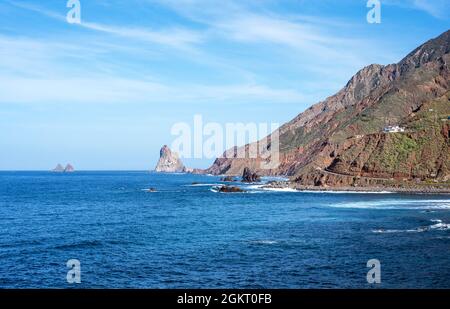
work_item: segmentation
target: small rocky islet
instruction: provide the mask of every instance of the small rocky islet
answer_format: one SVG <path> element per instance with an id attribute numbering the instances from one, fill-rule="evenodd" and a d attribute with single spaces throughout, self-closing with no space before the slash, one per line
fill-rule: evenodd
<path id="1" fill-rule="evenodd" d="M 62 173 L 70 173 L 75 171 L 74 167 L 70 164 L 67 164 L 64 168 L 61 164 L 57 164 L 57 165 L 54 169 L 50 170 L 53 172 Z"/>
<path id="2" fill-rule="evenodd" d="M 223 185 L 218 188 L 218 192 L 223 193 L 241 193 L 246 192 L 246 191 L 236 186 L 227 186 Z"/>

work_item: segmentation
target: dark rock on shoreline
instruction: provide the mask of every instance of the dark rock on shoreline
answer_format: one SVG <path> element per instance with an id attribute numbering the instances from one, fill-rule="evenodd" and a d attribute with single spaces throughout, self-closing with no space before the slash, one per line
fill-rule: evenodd
<path id="1" fill-rule="evenodd" d="M 245 192 L 245 191 L 238 187 L 232 186 L 222 186 L 219 188 L 219 192 L 224 193 L 240 193 Z"/>
<path id="2" fill-rule="evenodd" d="M 257 173 L 252 173 L 250 169 L 247 167 L 245 167 L 243 173 L 242 178 L 242 182 L 250 182 L 248 183 L 254 182 L 258 182 L 261 180 L 259 175 L 255 174 Z"/>
<path id="3" fill-rule="evenodd" d="M 220 181 L 227 182 L 233 182 L 236 180 L 231 176 L 224 176 L 226 177 L 222 177 L 220 180 Z"/>
<path id="4" fill-rule="evenodd" d="M 289 188 L 294 189 L 300 191 L 328 191 L 332 192 L 334 191 L 363 192 L 382 192 L 405 193 L 412 194 L 416 193 L 423 194 L 450 194 L 450 188 L 447 186 L 406 186 L 390 185 L 392 186 L 384 185 L 356 186 L 324 186 L 302 185 L 297 182 L 287 181 L 273 181 L 268 183 L 263 187 L 268 188 L 273 188 L 280 189 Z"/>
<path id="5" fill-rule="evenodd" d="M 289 181 L 271 181 L 267 183 L 266 187 L 273 188 L 286 188 L 290 187 L 290 185 Z"/>

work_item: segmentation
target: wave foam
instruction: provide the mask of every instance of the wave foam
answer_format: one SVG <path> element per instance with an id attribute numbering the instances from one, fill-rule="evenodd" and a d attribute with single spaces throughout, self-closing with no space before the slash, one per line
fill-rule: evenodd
<path id="1" fill-rule="evenodd" d="M 257 244 L 268 245 L 277 244 L 278 242 L 274 240 L 257 240 L 253 241 L 250 241 L 251 244 Z"/>
<path id="2" fill-rule="evenodd" d="M 386 200 L 366 201 L 349 202 L 349 203 L 332 204 L 327 206 L 338 208 L 343 208 L 366 209 L 384 209 L 388 210 L 399 209 L 411 210 L 412 209 L 416 210 L 418 209 L 422 210 L 437 209 L 450 209 L 450 199 L 444 200 L 411 200 L 413 199 L 397 200 L 390 199 Z"/>
<path id="3" fill-rule="evenodd" d="M 255 190 L 260 189 L 265 185 L 261 184 L 257 184 L 259 185 L 250 185 L 246 186 L 246 189 Z"/>
<path id="4" fill-rule="evenodd" d="M 386 191 L 347 191 L 329 190 L 299 190 L 299 192 L 312 193 L 317 193 L 336 194 L 392 194 L 396 192 Z"/>
<path id="5" fill-rule="evenodd" d="M 291 188 L 263 188 L 264 191 L 279 192 L 297 192 L 295 193 L 301 192 L 301 191 Z"/>
<path id="6" fill-rule="evenodd" d="M 435 230 L 443 231 L 446 230 L 450 230 L 450 224 L 444 223 L 439 219 L 432 219 L 431 222 L 436 223 L 428 226 L 422 226 L 417 228 L 411 229 L 406 229 L 402 230 L 398 229 L 380 229 L 372 230 L 373 233 L 417 233 L 430 231 Z"/>
<path id="7" fill-rule="evenodd" d="M 218 183 L 211 184 L 207 184 L 200 183 L 196 184 L 185 185 L 183 186 L 190 187 L 196 187 L 211 186 L 218 186 L 222 185 Z"/>

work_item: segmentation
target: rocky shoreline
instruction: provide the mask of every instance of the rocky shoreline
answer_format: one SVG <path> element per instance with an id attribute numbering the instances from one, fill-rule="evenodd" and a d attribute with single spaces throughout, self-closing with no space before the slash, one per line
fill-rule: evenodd
<path id="1" fill-rule="evenodd" d="M 438 186 L 394 187 L 395 186 L 357 187 L 352 187 L 348 186 L 336 187 L 314 186 L 307 186 L 299 184 L 294 182 L 284 181 L 277 181 L 273 182 L 270 182 L 262 188 L 281 189 L 294 189 L 300 191 L 332 191 L 340 192 L 344 191 L 351 192 L 372 192 L 376 193 L 385 192 L 399 193 L 418 194 L 450 194 L 450 185 Z"/>

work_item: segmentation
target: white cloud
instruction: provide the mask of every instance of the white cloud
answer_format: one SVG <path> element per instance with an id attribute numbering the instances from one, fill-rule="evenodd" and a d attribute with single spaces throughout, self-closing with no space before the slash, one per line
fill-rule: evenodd
<path id="1" fill-rule="evenodd" d="M 111 25 L 89 22 L 83 20 L 80 24 L 73 24 L 74 28 L 76 26 L 91 30 L 110 34 L 126 38 L 133 39 L 175 48 L 188 49 L 190 45 L 199 43 L 203 40 L 201 32 L 175 27 L 159 30 L 154 30 L 147 27 L 133 27 L 131 28 L 124 25 Z M 27 3 L 20 3 L 13 1 L 9 2 L 16 7 L 36 12 L 62 22 L 66 22 L 66 17 L 55 12 L 38 6 Z"/>
<path id="2" fill-rule="evenodd" d="M 415 0 L 414 5 L 415 7 L 424 11 L 437 18 L 449 18 L 450 10 L 450 1 L 446 0 Z"/>
<path id="3" fill-rule="evenodd" d="M 200 83 L 195 84 L 178 80 L 161 82 L 157 77 L 140 72 L 138 78 L 130 78 L 121 73 L 124 68 L 115 68 L 113 64 L 107 62 L 109 58 L 103 59 L 104 48 L 111 49 L 109 45 L 105 47 L 101 43 L 88 45 L 54 41 L 33 39 L 22 37 L 11 37 L 0 35 L 0 103 L 43 104 L 85 103 L 89 104 L 104 103 L 121 103 L 125 104 L 142 103 L 203 103 L 226 102 L 243 102 L 250 101 L 282 103 L 303 101 L 305 97 L 295 90 L 275 88 L 252 81 L 242 82 L 236 81 L 228 84 Z M 81 60 L 91 66 L 75 65 L 74 61 Z"/>
<path id="4" fill-rule="evenodd" d="M 432 16 L 439 19 L 448 19 L 450 10 L 450 0 L 385 0 L 381 3 L 388 5 L 394 5 L 400 7 L 414 9 L 423 11 Z"/>
<path id="5" fill-rule="evenodd" d="M 158 3 L 168 7 L 184 17 L 208 27 L 209 38 L 221 38 L 240 44 L 244 43 L 251 44 L 265 44 L 264 47 L 276 52 L 291 53 L 293 60 L 297 59 L 307 70 L 309 66 L 315 66 L 315 70 L 333 69 L 329 66 L 331 62 L 338 63 L 341 68 L 345 66 L 352 71 L 369 64 L 368 59 L 378 58 L 388 63 L 397 58 L 384 49 L 381 53 L 381 44 L 375 44 L 373 38 L 365 36 L 359 38 L 352 30 L 357 29 L 362 24 L 353 24 L 337 19 L 285 13 L 281 15 L 264 8 L 264 4 L 271 3 L 263 1 L 235 1 L 231 0 L 219 6 L 214 1 L 200 0 L 147 0 L 151 3 Z"/>
<path id="6" fill-rule="evenodd" d="M 337 80 L 345 84 L 345 79 L 364 65 L 369 64 L 366 60 L 368 52 L 377 53 L 376 48 L 368 49 L 369 44 L 364 40 L 352 38 L 333 28 L 346 27 L 343 23 L 307 16 L 281 16 L 268 12 L 251 12 L 239 2 L 227 1 L 220 5 L 207 1 L 200 2 L 192 0 L 162 1 L 162 3 L 202 26 L 201 31 L 179 26 L 174 26 L 157 30 L 147 27 L 136 28 L 83 21 L 78 27 L 93 31 L 96 36 L 85 36 L 81 33 L 70 39 L 74 44 L 22 38 L 0 37 L 0 67 L 10 75 L 0 75 L 0 102 L 47 102 L 51 103 L 78 102 L 94 103 L 109 102 L 131 103 L 136 102 L 174 102 L 261 101 L 314 103 L 309 95 L 302 94 L 300 89 L 308 90 L 292 81 L 290 89 L 271 85 L 274 78 L 255 73 L 267 58 L 258 58 L 258 50 L 268 51 L 275 63 L 279 59 L 281 65 L 296 66 L 300 69 L 299 74 L 305 83 L 335 84 Z M 159 54 L 167 59 L 175 55 L 209 68 L 202 82 L 181 81 L 172 76 L 152 76 L 146 62 L 129 64 L 126 59 L 122 68 L 115 57 L 103 57 L 103 53 L 113 52 L 117 49 L 131 48 L 138 52 L 154 49 L 154 45 L 167 47 Z M 254 56 L 249 58 L 235 59 L 219 52 L 211 52 L 207 45 L 215 45 L 215 41 L 238 48 L 250 48 L 246 51 Z M 65 17 L 34 5 L 12 2 L 18 7 L 39 13 L 65 23 Z M 208 81 L 208 77 L 223 72 L 235 72 L 235 78 L 216 84 Z M 125 72 L 128 66 L 140 65 L 143 70 L 131 78 Z M 78 67 L 70 64 L 70 60 L 84 58 L 84 66 Z M 101 46 L 104 41 L 114 48 Z M 130 51 L 126 51 L 128 60 L 132 59 Z M 83 45 L 82 39 L 91 40 Z M 318 82 L 317 75 L 324 75 Z M 283 75 L 282 68 L 277 74 Z M 312 80 L 307 79 L 312 72 Z"/>
<path id="7" fill-rule="evenodd" d="M 159 104 L 164 103 L 200 103 L 231 102 L 244 102 L 249 101 L 283 103 L 288 102 L 297 102 L 305 100 L 304 96 L 292 90 L 286 89 L 275 89 L 263 85 L 251 84 L 215 85 L 184 84 L 180 85 L 166 84 L 147 81 L 107 77 L 68 79 L 49 79 L 15 78 L 0 76 L 0 103 L 26 103 L 30 104 L 37 103 L 84 103 L 88 104 L 107 103 L 120 103 L 124 104 L 143 103 Z"/>
<path id="8" fill-rule="evenodd" d="M 197 32 L 179 28 L 165 29 L 161 31 L 154 31 L 144 28 L 131 28 L 119 26 L 113 26 L 98 24 L 96 23 L 84 22 L 80 24 L 80 26 L 88 29 L 107 33 L 127 38 L 140 40 L 146 42 L 159 44 L 182 49 L 188 49 L 190 45 L 199 43 L 203 41 L 202 35 Z"/>
<path id="9" fill-rule="evenodd" d="M 357 48 L 365 45 L 361 40 L 341 38 L 336 36 L 326 35 L 322 32 L 321 28 L 307 23 L 297 23 L 288 19 L 283 19 L 275 17 L 245 14 L 223 22 L 216 22 L 214 27 L 223 32 L 221 33 L 230 39 L 242 42 L 255 43 L 265 43 L 273 46 L 277 46 L 282 49 L 289 48 L 294 52 L 307 54 L 314 60 L 318 62 L 324 59 L 331 58 L 343 61 L 348 61 L 354 63 L 359 56 Z M 350 56 L 347 51 L 349 50 L 355 51 Z"/>

